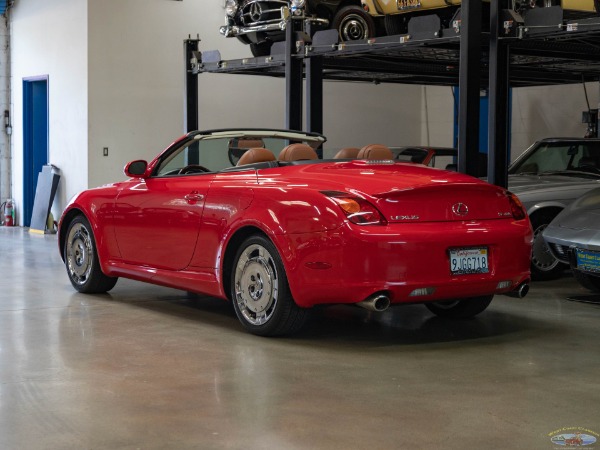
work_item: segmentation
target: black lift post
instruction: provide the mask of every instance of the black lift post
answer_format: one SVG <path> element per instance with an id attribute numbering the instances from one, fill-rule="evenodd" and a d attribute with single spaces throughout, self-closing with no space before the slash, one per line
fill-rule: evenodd
<path id="1" fill-rule="evenodd" d="M 458 155 L 458 172 L 478 176 L 479 146 L 479 123 L 481 44 L 481 24 L 482 0 L 468 0 L 462 2 L 461 10 L 460 41 L 459 94 Z"/>
<path id="2" fill-rule="evenodd" d="M 314 56 L 305 59 L 306 71 L 306 125 L 309 132 L 323 133 L 323 58 L 320 56 Z M 312 38 L 313 34 L 314 23 L 310 22 L 307 25 L 307 32 Z M 319 158 L 323 158 L 323 149 L 320 147 L 317 151 Z"/>
<path id="3" fill-rule="evenodd" d="M 509 156 L 508 151 L 508 136 L 509 110 L 508 106 L 509 96 L 509 50 L 508 45 L 499 39 L 502 28 L 502 21 L 500 0 L 491 0 L 490 11 L 490 36 L 489 59 L 489 113 L 488 136 L 489 142 L 487 171 L 488 175 L 488 182 L 506 188 L 508 184 L 508 177 L 507 173 Z"/>
<path id="4" fill-rule="evenodd" d="M 200 39 L 190 39 L 184 40 L 184 56 L 185 78 L 185 94 L 184 117 L 184 133 L 198 129 L 198 74 L 192 66 L 192 62 L 199 54 L 199 45 Z"/>
<path id="5" fill-rule="evenodd" d="M 302 119 L 303 77 L 303 58 L 296 57 L 296 30 L 302 25 L 301 21 L 290 17 L 287 24 L 286 29 L 285 58 L 286 104 L 285 115 L 285 128 L 292 130 L 302 131 Z"/>

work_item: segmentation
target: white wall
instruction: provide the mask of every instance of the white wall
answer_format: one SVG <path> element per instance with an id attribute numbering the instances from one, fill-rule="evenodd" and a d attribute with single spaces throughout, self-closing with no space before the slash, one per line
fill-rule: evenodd
<path id="1" fill-rule="evenodd" d="M 511 159 L 513 160 L 537 140 L 549 137 L 584 137 L 587 125 L 581 123 L 581 114 L 587 107 L 583 84 L 570 85 L 518 88 L 512 89 Z M 422 143 L 428 144 L 427 131 L 429 131 L 429 146 L 451 146 L 453 141 L 453 109 L 454 101 L 450 87 L 426 86 L 422 99 Z M 591 108 L 597 108 L 599 100 L 599 88 L 597 83 L 590 83 L 586 85 Z"/>
<path id="2" fill-rule="evenodd" d="M 221 2 L 146 0 L 104 0 L 89 3 L 90 154 L 89 159 L 89 185 L 93 186 L 122 178 L 122 168 L 127 161 L 138 158 L 151 158 L 183 132 L 184 71 L 183 66 L 183 40 L 190 35 L 195 36 L 200 33 L 202 51 L 219 49 L 224 59 L 251 57 L 249 48 L 235 39 L 225 39 L 217 31 L 225 19 Z M 420 88 L 409 86 L 378 86 L 349 83 L 326 83 L 324 87 L 324 128 L 331 148 L 380 142 L 395 146 L 407 141 L 416 142 L 420 141 L 420 117 L 408 105 L 420 104 Z M 283 79 L 253 76 L 201 74 L 199 78 L 199 129 L 238 127 L 284 128 L 285 86 Z M 109 147 L 109 157 L 102 157 L 103 147 Z"/>
<path id="3" fill-rule="evenodd" d="M 421 145 L 445 147 L 453 147 L 454 119 L 453 115 L 454 105 L 454 100 L 451 87 L 443 86 L 422 86 L 423 91 L 421 109 Z"/>
<path id="4" fill-rule="evenodd" d="M 6 15 L 0 18 L 0 122 L 0 203 L 1 203 L 12 196 L 11 192 L 10 167 L 11 160 L 10 137 L 6 132 L 4 122 L 4 111 L 10 111 L 10 50 L 9 45 L 5 45 L 9 42 L 9 21 Z"/>
<path id="5" fill-rule="evenodd" d="M 512 139 L 513 159 L 538 139 L 550 137 L 584 137 L 588 125 L 581 123 L 582 111 L 587 110 L 584 88 L 582 84 L 571 85 L 525 88 L 513 89 L 512 122 Z M 586 85 L 591 108 L 598 108 L 598 84 L 590 83 Z"/>
<path id="6" fill-rule="evenodd" d="M 49 79 L 49 162 L 59 167 L 63 172 L 53 212 L 56 217 L 74 193 L 87 187 L 87 32 L 87 0 L 19 0 L 11 11 L 11 28 L 12 56 L 11 79 L 13 131 L 12 142 L 12 191 L 17 203 L 18 213 L 22 212 L 23 190 L 23 97 L 22 86 L 24 78 L 47 75 Z"/>

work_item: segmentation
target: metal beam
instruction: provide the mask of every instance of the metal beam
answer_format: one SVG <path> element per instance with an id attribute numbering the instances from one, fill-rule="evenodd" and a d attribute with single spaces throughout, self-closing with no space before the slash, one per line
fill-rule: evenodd
<path id="1" fill-rule="evenodd" d="M 464 173 L 475 176 L 479 175 L 478 170 L 479 148 L 479 108 L 481 49 L 481 22 L 482 0 L 467 0 L 462 3 L 461 11 L 459 85 L 459 113 L 458 136 L 458 171 Z"/>
<path id="2" fill-rule="evenodd" d="M 312 132 L 323 133 L 323 62 L 321 57 L 313 57 L 306 60 L 306 119 L 307 131 Z M 322 148 L 318 148 L 317 153 L 322 159 Z"/>
<path id="3" fill-rule="evenodd" d="M 192 72 L 191 61 L 194 56 L 194 52 L 198 52 L 198 46 L 201 39 L 188 39 L 184 41 L 185 94 L 184 113 L 184 133 L 198 129 L 198 123 L 199 119 L 198 112 L 198 76 Z"/>
<path id="4" fill-rule="evenodd" d="M 508 115 L 509 111 L 508 105 L 509 97 L 508 81 L 509 77 L 509 53 L 507 45 L 499 41 L 501 26 L 500 0 L 491 0 L 490 11 L 490 40 L 489 63 L 489 91 L 488 158 L 487 173 L 489 182 L 506 188 L 508 184 L 508 177 L 507 173 L 509 157 L 508 153 L 509 119 Z"/>
<path id="5" fill-rule="evenodd" d="M 285 120 L 285 129 L 302 131 L 302 118 L 303 76 L 303 59 L 295 56 L 296 50 L 296 44 L 295 40 L 296 34 L 295 29 L 299 21 L 290 18 L 287 24 L 286 31 L 285 60 L 286 99 Z"/>

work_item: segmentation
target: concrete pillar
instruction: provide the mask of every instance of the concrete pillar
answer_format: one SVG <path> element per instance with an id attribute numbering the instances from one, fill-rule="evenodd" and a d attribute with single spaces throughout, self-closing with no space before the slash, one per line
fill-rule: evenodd
<path id="1" fill-rule="evenodd" d="M 0 203 L 11 197 L 11 156 L 10 133 L 11 129 L 6 127 L 5 116 L 7 111 L 9 115 L 11 111 L 10 98 L 10 47 L 9 12 L 7 11 L 4 15 L 0 15 Z M 13 118 L 9 116 L 11 124 Z"/>

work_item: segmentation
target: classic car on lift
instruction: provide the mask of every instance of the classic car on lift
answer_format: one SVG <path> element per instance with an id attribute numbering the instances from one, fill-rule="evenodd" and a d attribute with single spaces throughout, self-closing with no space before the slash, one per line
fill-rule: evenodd
<path id="1" fill-rule="evenodd" d="M 461 5 L 461 0 L 361 0 L 364 10 L 371 14 L 375 20 L 383 20 L 386 33 L 391 35 L 408 33 L 408 23 L 414 17 L 429 15 L 434 15 L 439 18 L 441 27 L 450 28 L 454 17 Z M 597 13 L 597 0 L 511 0 L 509 4 L 505 6 L 520 14 L 525 15 L 533 9 L 552 6 L 561 6 L 565 12 L 565 18 L 573 18 Z"/>
<path id="2" fill-rule="evenodd" d="M 253 334 L 276 335 L 295 332 L 304 324 L 312 306 L 334 304 L 354 304 L 379 312 L 394 304 L 423 303 L 436 315 L 454 318 L 469 318 L 485 310 L 495 294 L 524 295 L 528 289 L 532 231 L 525 210 L 514 194 L 473 177 L 416 164 L 395 162 L 389 149 L 378 144 L 362 148 L 356 160 L 319 160 L 315 151 L 326 139 L 318 134 L 286 131 L 252 130 L 194 131 L 180 138 L 150 162 L 136 160 L 124 167 L 128 180 L 85 191 L 69 202 L 59 224 L 59 249 L 74 289 L 88 294 L 112 290 L 119 276 L 211 295 L 230 300 L 241 323 Z M 230 165 L 231 149 L 246 148 L 234 167 Z"/>
<path id="3" fill-rule="evenodd" d="M 543 232 L 543 236 L 554 256 L 563 263 L 570 265 L 575 279 L 584 287 L 595 292 L 600 291 L 600 187 L 584 195 L 573 202 L 559 214 L 554 219 Z"/>
<path id="4" fill-rule="evenodd" d="M 242 42 L 249 45 L 254 56 L 260 56 L 269 55 L 272 43 L 285 40 L 285 31 L 287 20 L 290 15 L 318 22 L 339 31 L 340 40 L 347 41 L 365 39 L 375 36 L 376 28 L 373 18 L 363 10 L 359 0 L 226 0 L 225 6 L 226 16 L 226 24 L 220 28 L 220 33 L 227 37 L 236 37 Z"/>

